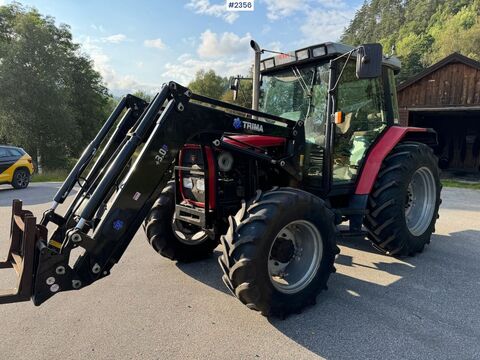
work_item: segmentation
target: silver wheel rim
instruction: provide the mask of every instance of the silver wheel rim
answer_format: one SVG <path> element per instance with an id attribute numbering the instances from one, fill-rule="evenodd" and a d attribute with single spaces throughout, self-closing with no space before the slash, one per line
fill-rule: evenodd
<path id="1" fill-rule="evenodd" d="M 430 169 L 426 167 L 421 167 L 414 173 L 410 182 L 407 188 L 407 192 L 405 202 L 405 218 L 408 229 L 413 236 L 421 236 L 429 227 L 433 217 L 436 201 L 436 185 L 434 176 Z"/>
<path id="2" fill-rule="evenodd" d="M 204 230 L 198 229 L 200 230 L 195 232 L 188 228 L 183 226 L 182 222 L 174 219 L 172 223 L 172 228 L 175 235 L 179 241 L 187 245 L 196 245 L 202 243 L 208 239 L 208 234 Z"/>
<path id="3" fill-rule="evenodd" d="M 275 289 L 283 293 L 290 294 L 299 292 L 309 285 L 316 275 L 323 256 L 323 243 L 321 235 L 316 226 L 308 221 L 302 220 L 298 220 L 290 223 L 283 228 L 277 235 L 270 248 L 268 262 L 268 270 L 270 279 Z"/>
<path id="4" fill-rule="evenodd" d="M 20 187 L 25 187 L 27 184 L 28 186 L 28 175 L 24 172 L 19 172 L 17 175 L 17 185 Z"/>

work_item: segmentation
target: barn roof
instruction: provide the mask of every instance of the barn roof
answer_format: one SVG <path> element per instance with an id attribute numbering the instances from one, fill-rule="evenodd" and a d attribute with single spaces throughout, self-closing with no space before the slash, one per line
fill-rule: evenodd
<path id="1" fill-rule="evenodd" d="M 427 68 L 416 75 L 412 77 L 401 83 L 398 87 L 398 91 L 401 91 L 425 77 L 436 71 L 441 68 L 449 64 L 456 63 L 461 63 L 474 68 L 480 71 L 480 62 L 477 61 L 456 52 L 455 52 L 436 63 Z"/>

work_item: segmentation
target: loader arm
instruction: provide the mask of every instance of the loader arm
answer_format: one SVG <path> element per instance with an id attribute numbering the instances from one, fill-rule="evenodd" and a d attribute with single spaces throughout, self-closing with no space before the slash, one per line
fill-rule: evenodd
<path id="1" fill-rule="evenodd" d="M 16 244 L 22 241 L 21 237 L 30 239 L 27 248 L 35 248 L 27 252 L 17 251 L 16 255 L 27 257 L 27 263 L 33 262 L 33 273 L 19 276 L 31 280 L 16 287 L 22 288 L 21 295 L 0 292 L 0 303 L 24 301 L 31 297 L 35 305 L 39 305 L 58 292 L 82 288 L 110 274 L 111 268 L 118 262 L 147 215 L 155 200 L 172 177 L 180 149 L 192 139 L 202 145 L 229 148 L 233 147 L 223 138 L 233 134 L 245 134 L 266 135 L 285 138 L 287 142 L 287 155 L 281 158 L 274 158 L 249 148 L 236 148 L 237 150 L 281 168 L 295 178 L 302 178 L 298 158 L 304 147 L 304 136 L 303 121 L 296 122 L 193 94 L 186 88 L 172 82 L 163 87 L 148 106 L 141 99 L 130 97 L 122 100 L 95 139 L 86 150 L 55 197 L 52 207 L 46 211 L 40 224 L 35 227 L 22 227 L 27 234 L 16 228 L 11 237 Z M 57 205 L 65 200 L 81 177 L 83 182 L 73 202 L 63 216 L 56 213 Z M 82 173 L 91 161 L 100 144 L 106 144 L 104 149 L 84 179 Z M 74 266 L 69 266 L 71 251 L 78 246 L 86 251 L 76 259 Z M 47 241 L 46 226 L 51 222 L 58 226 L 52 235 Z M 20 214 L 21 204 L 15 202 L 15 211 Z M 114 131 L 113 126 L 122 113 L 123 115 Z M 137 154 L 134 163 L 130 164 L 133 154 Z"/>

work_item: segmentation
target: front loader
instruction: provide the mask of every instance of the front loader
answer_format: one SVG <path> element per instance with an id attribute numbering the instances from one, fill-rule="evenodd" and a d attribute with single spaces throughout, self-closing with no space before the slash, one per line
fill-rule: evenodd
<path id="1" fill-rule="evenodd" d="M 338 237 L 367 236 L 376 248 L 390 255 L 403 256 L 422 251 L 433 231 L 440 202 L 440 188 L 437 165 L 431 149 L 436 143 L 436 134 L 427 129 L 399 127 L 394 80 L 400 64 L 396 59 L 383 57 L 379 44 L 369 44 L 354 48 L 332 43 L 321 44 L 260 61 L 261 48 L 252 41 L 256 54 L 254 97 L 252 110 L 199 95 L 174 82 L 165 85 L 150 103 L 130 95 L 123 98 L 79 160 L 57 193 L 51 206 L 38 224 L 32 214 L 16 199 L 13 204 L 10 252 L 0 268 L 13 268 L 19 275 L 15 289 L 0 292 L 0 304 L 31 300 L 38 306 L 58 292 L 81 289 L 110 274 L 142 224 L 149 242 L 161 255 L 176 261 L 194 261 L 211 255 L 215 247 L 221 242 L 223 251 L 219 259 L 225 284 L 243 303 L 265 315 L 284 316 L 315 302 L 315 297 L 326 285 L 339 250 L 336 244 Z M 76 184 L 78 191 L 64 214 L 57 214 L 58 205 L 64 203 Z M 84 250 L 73 265 L 69 258 L 76 247 Z M 350 222 L 348 231 L 336 227 L 344 221 Z M 50 223 L 57 226 L 50 237 L 46 228 Z"/>

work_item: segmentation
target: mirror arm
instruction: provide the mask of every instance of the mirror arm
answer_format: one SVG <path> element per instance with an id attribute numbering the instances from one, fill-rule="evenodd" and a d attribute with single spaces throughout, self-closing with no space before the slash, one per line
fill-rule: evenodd
<path id="1" fill-rule="evenodd" d="M 348 55 L 348 56 L 344 64 L 340 73 L 337 78 L 335 83 L 333 87 L 328 90 L 329 94 L 332 95 L 336 90 L 339 84 L 339 82 L 350 59 L 352 55 L 357 49 L 353 49 L 347 53 L 343 54 L 340 56 L 332 60 L 331 63 L 332 64 L 337 61 L 343 57 Z"/>

